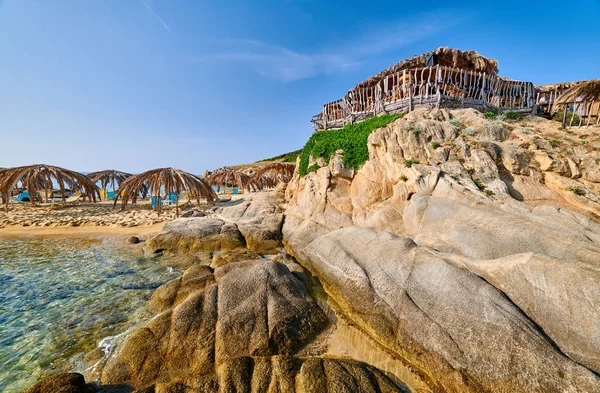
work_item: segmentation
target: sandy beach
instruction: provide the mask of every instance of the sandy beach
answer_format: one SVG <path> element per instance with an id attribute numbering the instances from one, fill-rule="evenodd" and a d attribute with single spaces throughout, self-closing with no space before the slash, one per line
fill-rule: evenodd
<path id="1" fill-rule="evenodd" d="M 84 234 L 141 234 L 159 231 L 165 223 L 175 218 L 175 213 L 174 209 L 163 210 L 160 216 L 155 212 L 143 206 L 130 207 L 125 211 L 121 211 L 119 207 L 113 208 L 112 204 L 104 203 L 91 204 L 65 205 L 46 206 L 11 205 L 7 213 L 4 209 L 0 213 L 0 237 L 25 235 L 33 236 Z"/>

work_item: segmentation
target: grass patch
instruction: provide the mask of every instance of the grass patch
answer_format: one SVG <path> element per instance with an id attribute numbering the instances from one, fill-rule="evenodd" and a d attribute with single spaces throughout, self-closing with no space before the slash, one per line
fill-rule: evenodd
<path id="1" fill-rule="evenodd" d="M 261 160 L 262 161 L 273 161 L 282 160 L 282 162 L 295 162 L 299 154 L 300 156 L 301 150 L 296 150 L 298 151 L 295 151 L 283 154 L 273 157 Z"/>
<path id="2" fill-rule="evenodd" d="M 497 116 L 497 114 L 493 112 L 489 111 L 484 113 L 485 118 L 492 120 L 496 120 Z"/>
<path id="3" fill-rule="evenodd" d="M 436 149 L 440 147 L 442 145 L 438 142 L 432 142 L 431 144 L 433 149 Z"/>
<path id="4" fill-rule="evenodd" d="M 408 179 L 409 178 L 405 175 L 401 175 L 400 178 L 400 180 L 406 182 Z"/>
<path id="5" fill-rule="evenodd" d="M 578 115 L 571 112 L 567 112 L 566 119 L 566 123 L 567 125 L 571 124 L 571 120 L 574 124 L 579 124 L 580 120 L 581 120 L 579 116 Z M 551 119 L 562 123 L 564 114 L 561 110 L 560 112 L 555 113 L 555 115 Z"/>
<path id="6" fill-rule="evenodd" d="M 558 148 L 561 144 L 562 142 L 560 140 L 552 139 L 554 140 L 550 140 L 549 142 L 552 148 Z"/>
<path id="7" fill-rule="evenodd" d="M 475 184 L 480 190 L 483 190 L 487 187 L 486 186 L 481 180 L 477 178 L 474 178 L 472 179 Z"/>
<path id="8" fill-rule="evenodd" d="M 509 111 L 504 114 L 504 115 L 506 119 L 511 120 L 520 120 L 524 117 L 523 116 L 521 113 L 510 111 Z"/>
<path id="9" fill-rule="evenodd" d="M 299 175 L 304 176 L 308 173 L 315 171 L 314 165 L 309 168 L 309 157 L 317 158 L 322 157 L 328 162 L 331 157 L 337 150 L 342 149 L 344 153 L 343 159 L 345 164 L 357 170 L 369 158 L 367 142 L 369 136 L 373 130 L 383 127 L 401 117 L 405 114 L 394 114 L 374 117 L 355 124 L 347 125 L 343 128 L 338 130 L 321 131 L 313 134 L 307 142 L 301 152 L 300 156 Z"/>
<path id="10" fill-rule="evenodd" d="M 486 189 L 484 191 L 486 195 L 491 196 L 495 195 L 494 194 L 494 192 L 492 190 Z"/>
<path id="11" fill-rule="evenodd" d="M 464 129 L 465 127 L 463 123 L 457 119 L 453 119 L 449 121 L 450 123 L 450 124 L 459 129 Z"/>
<path id="12" fill-rule="evenodd" d="M 574 193 L 579 196 L 583 196 L 587 194 L 586 193 L 584 189 L 583 189 L 579 186 L 575 186 L 570 188 L 570 190 Z"/>
<path id="13" fill-rule="evenodd" d="M 412 167 L 413 164 L 418 164 L 419 162 L 418 160 L 408 159 L 407 158 L 404 162 L 407 167 Z"/>

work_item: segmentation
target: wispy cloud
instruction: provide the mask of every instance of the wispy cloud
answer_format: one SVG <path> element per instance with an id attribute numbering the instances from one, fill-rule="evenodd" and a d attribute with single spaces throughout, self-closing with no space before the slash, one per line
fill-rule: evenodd
<path id="1" fill-rule="evenodd" d="M 331 73 L 350 68 L 360 64 L 367 56 L 374 57 L 406 46 L 410 44 L 434 35 L 463 22 L 466 18 L 465 13 L 460 14 L 447 11 L 437 11 L 412 18 L 401 20 L 389 25 L 372 30 L 356 37 L 351 37 L 350 41 L 340 43 L 313 53 L 303 53 L 284 47 L 257 40 L 230 40 L 219 42 L 220 50 L 191 59 L 195 62 L 218 61 L 234 61 L 247 64 L 255 69 L 260 75 L 286 82 L 313 77 L 317 75 Z"/>
<path id="2" fill-rule="evenodd" d="M 170 33 L 172 32 L 171 29 L 163 20 L 153 9 L 147 2 L 146 0 L 140 0 L 143 4 L 147 10 L 154 18 L 158 20 L 161 25 Z"/>

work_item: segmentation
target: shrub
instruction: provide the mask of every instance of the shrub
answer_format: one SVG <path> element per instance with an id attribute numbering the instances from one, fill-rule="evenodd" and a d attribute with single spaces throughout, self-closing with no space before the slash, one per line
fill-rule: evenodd
<path id="1" fill-rule="evenodd" d="M 574 124 L 579 124 L 580 120 L 580 118 L 578 115 L 571 112 L 567 112 L 566 119 L 566 124 L 571 124 L 571 120 Z M 561 110 L 553 115 L 552 120 L 554 120 L 562 123 L 564 114 Z"/>
<path id="2" fill-rule="evenodd" d="M 412 167 L 413 164 L 418 164 L 419 162 L 418 160 L 408 159 L 406 159 L 404 163 L 405 163 L 406 166 L 411 167 Z"/>
<path id="3" fill-rule="evenodd" d="M 485 112 L 484 115 L 487 119 L 495 120 L 497 116 L 497 114 L 493 112 L 489 111 L 487 112 Z"/>
<path id="4" fill-rule="evenodd" d="M 490 196 L 494 195 L 494 192 L 492 190 L 486 189 L 484 191 L 486 195 Z"/>
<path id="5" fill-rule="evenodd" d="M 511 111 L 509 111 L 505 113 L 505 118 L 509 120 L 521 120 L 523 117 L 524 116 L 520 113 Z"/>
<path id="6" fill-rule="evenodd" d="M 409 179 L 408 178 L 407 176 L 403 174 L 403 175 L 400 176 L 400 180 L 405 182 Z"/>
<path id="7" fill-rule="evenodd" d="M 465 168 L 467 172 L 467 173 L 471 175 L 475 173 L 475 169 L 471 167 L 467 167 L 469 168 Z"/>
<path id="8" fill-rule="evenodd" d="M 344 153 L 343 159 L 345 164 L 357 170 L 369 158 L 367 142 L 368 137 L 373 130 L 383 127 L 399 118 L 404 114 L 394 114 L 374 117 L 355 124 L 347 125 L 343 129 L 323 131 L 315 133 L 311 136 L 303 148 L 300 157 L 299 174 L 303 176 L 310 172 L 314 166 L 309 167 L 309 157 L 317 158 L 322 157 L 328 162 L 331 157 L 337 150 L 342 149 Z"/>
<path id="9" fill-rule="evenodd" d="M 465 159 L 461 157 L 457 159 L 458 162 L 462 164 L 464 164 L 465 160 Z"/>
<path id="10" fill-rule="evenodd" d="M 474 136 L 475 134 L 475 130 L 471 128 L 467 128 L 465 129 L 463 134 L 469 136 Z"/>
<path id="11" fill-rule="evenodd" d="M 590 141 L 584 140 L 582 141 L 582 145 L 587 145 L 589 142 Z"/>
<path id="12" fill-rule="evenodd" d="M 583 189 L 579 186 L 574 186 L 569 189 L 577 195 L 582 196 L 586 194 L 585 190 Z"/>
<path id="13" fill-rule="evenodd" d="M 315 163 L 316 164 L 314 164 L 309 167 L 308 168 L 308 173 L 315 172 L 319 169 L 320 169 L 320 166 L 319 165 Z"/>
<path id="14" fill-rule="evenodd" d="M 549 141 L 550 145 L 554 148 L 558 148 L 561 144 L 562 142 L 559 140 L 554 139 Z"/>
<path id="15" fill-rule="evenodd" d="M 464 124 L 457 119 L 452 119 L 451 121 L 450 119 L 450 124 L 451 124 L 456 127 L 460 129 L 462 129 L 464 128 Z"/>
<path id="16" fill-rule="evenodd" d="M 438 142 L 432 142 L 431 144 L 434 150 L 435 149 L 436 149 L 440 147 L 442 145 Z"/>
<path id="17" fill-rule="evenodd" d="M 484 190 L 486 187 L 480 179 L 476 178 L 474 178 L 473 181 L 477 187 L 481 190 Z"/>

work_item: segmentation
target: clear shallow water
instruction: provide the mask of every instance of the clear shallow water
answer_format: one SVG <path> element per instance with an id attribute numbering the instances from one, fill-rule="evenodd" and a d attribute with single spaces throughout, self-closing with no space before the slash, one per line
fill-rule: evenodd
<path id="1" fill-rule="evenodd" d="M 77 239 L 20 239 L 16 240 L 0 240 L 0 392 L 20 392 L 46 375 L 64 371 L 82 371 L 98 360 L 85 354 L 97 348 L 103 338 L 119 335 L 152 316 L 146 309 L 146 302 L 156 287 L 182 274 L 180 269 L 167 263 L 142 258 L 126 251 L 107 240 Z M 111 345 L 111 338 L 102 341 L 102 346 Z"/>

